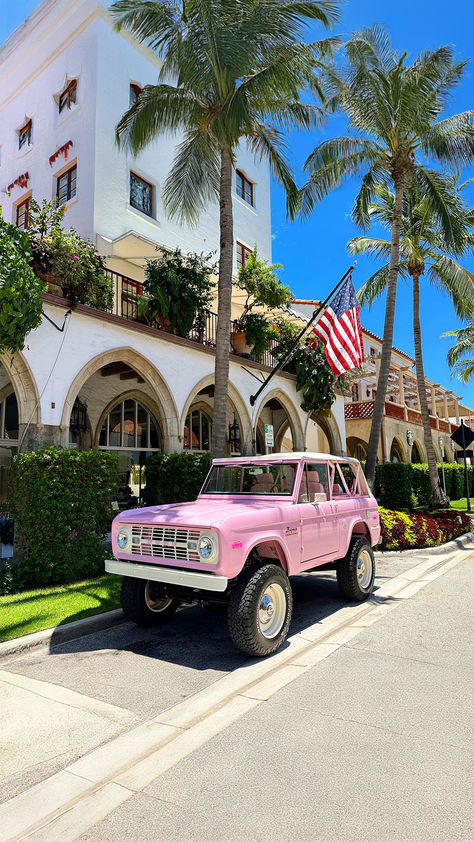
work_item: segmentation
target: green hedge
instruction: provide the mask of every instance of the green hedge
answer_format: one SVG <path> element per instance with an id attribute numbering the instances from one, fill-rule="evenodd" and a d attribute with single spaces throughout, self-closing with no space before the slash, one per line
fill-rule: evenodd
<path id="1" fill-rule="evenodd" d="M 50 448 L 19 454 L 14 461 L 10 476 L 9 508 L 15 522 L 15 563 L 12 570 L 17 589 L 21 587 L 63 583 L 91 577 L 103 572 L 103 563 L 107 550 L 105 541 L 113 515 L 110 502 L 117 496 L 118 460 L 114 454 L 94 450 L 82 452 L 72 449 Z"/>
<path id="2" fill-rule="evenodd" d="M 410 463 L 398 462 L 386 462 L 377 465 L 377 476 L 380 489 L 380 499 L 381 505 L 387 508 L 397 510 L 409 510 L 412 506 L 413 480 L 413 467 Z"/>
<path id="3" fill-rule="evenodd" d="M 431 495 L 431 486 L 427 464 L 415 464 L 396 462 L 378 464 L 376 474 L 379 485 L 379 496 L 381 505 L 389 509 L 402 510 L 410 510 L 418 506 L 428 506 Z M 450 499 L 456 500 L 466 496 L 464 472 L 464 466 L 456 463 L 449 463 L 444 466 L 446 493 Z M 468 466 L 468 480 L 470 493 L 474 493 L 474 466 Z M 438 472 L 442 484 L 442 468 L 438 463 Z"/>
<path id="4" fill-rule="evenodd" d="M 210 453 L 174 453 L 166 454 L 156 453 L 148 458 L 146 464 L 146 501 L 148 505 L 159 505 L 174 502 L 181 502 L 195 500 L 200 490 L 210 467 L 211 459 Z"/>

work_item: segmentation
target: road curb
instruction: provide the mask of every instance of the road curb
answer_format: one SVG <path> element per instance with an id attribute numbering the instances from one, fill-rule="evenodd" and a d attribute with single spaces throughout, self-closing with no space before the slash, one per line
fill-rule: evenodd
<path id="1" fill-rule="evenodd" d="M 0 659 L 9 656 L 25 652 L 38 646 L 50 644 L 55 645 L 99 631 L 126 622 L 122 609 L 115 609 L 78 620 L 0 643 Z"/>
<path id="2" fill-rule="evenodd" d="M 445 555 L 470 545 L 474 546 L 474 530 L 449 542 L 432 547 L 418 548 L 409 549 L 401 551 L 379 551 L 375 552 L 376 559 L 386 559 L 402 557 L 410 555 Z"/>
<path id="3" fill-rule="evenodd" d="M 38 646 L 49 644 L 53 646 L 126 622 L 122 609 L 116 609 L 62 625 L 0 643 L 0 660 L 6 657 L 23 653 Z M 474 546 L 474 531 L 445 544 L 433 547 L 400 551 L 375 552 L 376 559 L 387 559 L 410 555 L 444 555 L 470 545 Z"/>

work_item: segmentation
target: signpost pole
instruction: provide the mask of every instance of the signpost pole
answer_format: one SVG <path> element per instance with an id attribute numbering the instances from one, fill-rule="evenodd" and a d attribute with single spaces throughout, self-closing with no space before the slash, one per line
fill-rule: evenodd
<path id="1" fill-rule="evenodd" d="M 471 510 L 469 491 L 469 487 L 467 465 L 466 451 L 465 432 L 465 426 L 463 420 L 461 420 L 462 442 L 463 452 L 464 466 L 465 486 L 467 502 L 467 511 L 470 512 Z"/>

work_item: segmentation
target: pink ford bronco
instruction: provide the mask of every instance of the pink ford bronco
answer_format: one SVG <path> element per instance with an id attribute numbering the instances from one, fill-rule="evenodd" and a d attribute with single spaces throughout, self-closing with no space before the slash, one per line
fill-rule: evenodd
<path id="1" fill-rule="evenodd" d="M 355 459 L 305 452 L 214 460 L 197 501 L 123 511 L 112 524 L 112 545 L 115 559 L 106 561 L 105 567 L 108 572 L 124 576 L 121 594 L 122 606 L 126 617 L 141 625 L 154 625 L 165 621 L 183 601 L 225 602 L 228 606 L 228 621 L 231 637 L 236 646 L 252 656 L 264 656 L 277 650 L 287 636 L 292 614 L 292 591 L 288 576 L 323 567 L 335 567 L 340 591 L 348 600 L 363 601 L 372 592 L 375 573 L 373 547 L 379 541 L 380 529 L 377 503 L 369 490 L 359 462 Z"/>

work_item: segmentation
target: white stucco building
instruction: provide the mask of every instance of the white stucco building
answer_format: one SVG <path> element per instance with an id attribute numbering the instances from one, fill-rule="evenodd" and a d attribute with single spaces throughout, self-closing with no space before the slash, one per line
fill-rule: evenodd
<path id="1" fill-rule="evenodd" d="M 57 198 L 67 207 L 64 224 L 91 239 L 106 258 L 114 282 L 115 302 L 112 314 L 78 304 L 67 317 L 68 301 L 46 293 L 43 311 L 63 332 L 46 319 L 27 338 L 26 350 L 0 362 L 0 501 L 6 492 L 6 479 L 12 453 L 50 442 L 111 449 L 119 453 L 124 473 L 155 450 L 209 449 L 213 409 L 215 315 L 208 313 L 205 326 L 183 338 L 137 323 L 134 302 L 146 259 L 156 255 L 156 247 L 180 247 L 183 252 L 217 252 L 219 243 L 218 205 L 210 204 L 195 227 L 181 225 L 165 216 L 161 193 L 179 138 L 164 134 L 135 159 L 115 145 L 115 125 L 144 84 L 156 82 L 160 61 L 126 32 L 116 34 L 105 6 L 92 0 L 44 0 L 0 48 L 0 203 L 5 220 L 24 227 L 31 195 L 37 200 Z M 252 410 L 248 399 L 273 361 L 269 353 L 260 363 L 231 354 L 228 412 L 229 453 L 264 450 L 263 424 L 273 423 L 276 449 L 328 448 L 338 453 L 345 451 L 343 400 L 338 396 L 333 415 L 323 419 L 311 419 L 301 409 L 293 375 L 276 375 Z M 234 176 L 235 271 L 256 244 L 262 258 L 271 260 L 270 181 L 268 167 L 241 148 Z M 78 432 L 75 422 L 82 411 L 87 429 Z M 233 313 L 240 312 L 237 297 Z"/>

